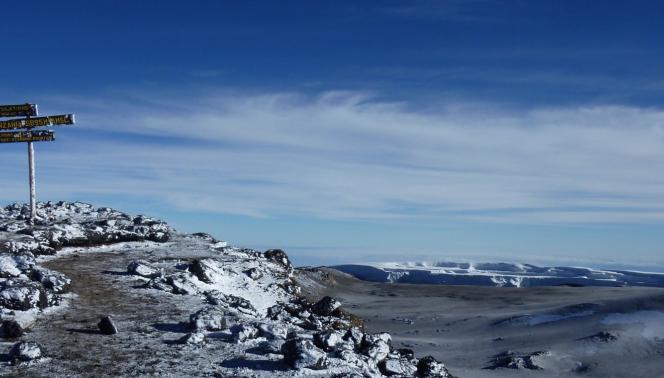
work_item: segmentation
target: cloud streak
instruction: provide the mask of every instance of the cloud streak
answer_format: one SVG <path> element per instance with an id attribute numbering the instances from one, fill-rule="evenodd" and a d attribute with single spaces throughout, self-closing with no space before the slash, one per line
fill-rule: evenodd
<path id="1" fill-rule="evenodd" d="M 250 94 L 222 92 L 196 96 L 152 96 L 93 100 L 76 98 L 58 99 L 68 108 L 76 108 L 81 132 L 68 131 L 40 164 L 48 171 L 45 190 L 53 199 L 71 196 L 73 187 L 79 196 L 124 195 L 146 198 L 183 209 L 247 215 L 256 217 L 291 216 L 336 219 L 456 219 L 487 222 L 545 223 L 648 223 L 664 221 L 664 113 L 658 109 L 621 106 L 574 107 L 500 111 L 496 107 L 451 102 L 429 113 L 413 112 L 404 104 L 385 102 L 362 92 L 327 92 L 311 96 L 290 93 Z M 24 155 L 3 149 L 0 155 L 7 163 L 23 164 Z M 2 193 L 3 200 L 15 200 L 19 189 L 11 184 Z"/>

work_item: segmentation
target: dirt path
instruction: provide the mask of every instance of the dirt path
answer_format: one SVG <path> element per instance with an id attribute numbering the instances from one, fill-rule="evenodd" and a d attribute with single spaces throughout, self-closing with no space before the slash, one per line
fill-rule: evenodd
<path id="1" fill-rule="evenodd" d="M 125 268 L 132 259 L 130 252 L 110 252 L 104 253 L 85 254 L 62 257 L 43 264 L 47 268 L 64 273 L 72 280 L 71 292 L 76 295 L 70 300 L 68 307 L 55 314 L 41 317 L 25 339 L 36 341 L 41 344 L 52 361 L 46 364 L 16 369 L 13 376 L 42 376 L 56 373 L 71 376 L 114 376 L 163 375 L 164 363 L 179 360 L 179 349 L 168 345 L 183 334 L 184 330 L 178 323 L 186 319 L 181 315 L 188 313 L 185 303 L 177 304 L 169 294 L 153 293 L 132 287 L 139 284 L 124 273 Z M 120 331 L 117 335 L 109 336 L 100 334 L 96 324 L 103 315 L 111 315 Z"/>

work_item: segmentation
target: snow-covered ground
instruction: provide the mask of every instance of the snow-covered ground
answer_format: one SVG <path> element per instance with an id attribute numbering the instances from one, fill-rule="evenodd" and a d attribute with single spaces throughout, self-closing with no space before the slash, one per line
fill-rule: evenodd
<path id="1" fill-rule="evenodd" d="M 109 208 L 96 208 L 84 203 L 38 203 L 39 219 L 33 226 L 27 222 L 27 205 L 14 204 L 0 210 L 0 285 L 1 347 L 8 351 L 0 357 L 0 374 L 20 377 L 63 376 L 248 376 L 257 377 L 318 376 L 378 377 L 385 376 L 449 377 L 446 367 L 432 357 L 416 357 L 411 350 L 392 348 L 390 335 L 382 332 L 366 333 L 363 320 L 348 312 L 332 297 L 305 299 L 293 278 L 294 268 L 283 251 L 275 249 L 263 252 L 231 246 L 207 234 L 179 234 L 164 222 L 144 216 L 132 216 Z M 97 322 L 105 315 L 111 316 L 112 327 L 97 327 Z M 110 336 L 103 333 L 114 326 L 120 331 Z"/>
<path id="2" fill-rule="evenodd" d="M 437 263 L 390 263 L 337 265 L 332 267 L 366 281 L 379 282 L 430 284 L 493 286 L 504 287 L 528 287 L 565 285 L 578 286 L 639 286 L 664 287 L 664 274 L 621 270 L 602 270 L 580 267 L 543 267 L 527 264 L 503 263 L 464 263 L 441 262 Z"/>

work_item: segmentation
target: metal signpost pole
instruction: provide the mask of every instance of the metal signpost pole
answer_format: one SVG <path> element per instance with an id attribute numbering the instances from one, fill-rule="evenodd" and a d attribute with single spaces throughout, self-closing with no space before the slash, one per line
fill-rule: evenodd
<path id="1" fill-rule="evenodd" d="M 36 215 L 36 200 L 35 173 L 34 150 L 33 142 L 29 140 L 28 144 L 28 151 L 29 173 L 30 199 L 30 220 L 32 224 L 34 224 Z M 30 127 L 27 131 L 31 131 Z"/>

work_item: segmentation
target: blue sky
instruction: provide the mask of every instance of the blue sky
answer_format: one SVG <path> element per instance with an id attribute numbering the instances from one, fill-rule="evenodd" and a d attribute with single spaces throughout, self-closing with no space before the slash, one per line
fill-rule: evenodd
<path id="1" fill-rule="evenodd" d="M 0 34 L 3 56 L 0 74 L 0 103 L 37 102 L 42 114 L 72 112 L 77 114 L 77 126 L 56 130 L 57 142 L 37 145 L 38 195 L 43 200 L 79 200 L 162 217 L 183 231 L 206 231 L 237 244 L 259 248 L 282 247 L 301 265 L 371 260 L 500 260 L 604 266 L 629 263 L 654 270 L 664 266 L 664 111 L 661 106 L 664 92 L 663 4 L 657 2 L 479 1 L 290 1 L 278 2 L 72 1 L 56 2 L 26 1 L 4 4 Z M 2 145 L 0 156 L 5 163 L 0 202 L 26 201 L 25 145 Z"/>

